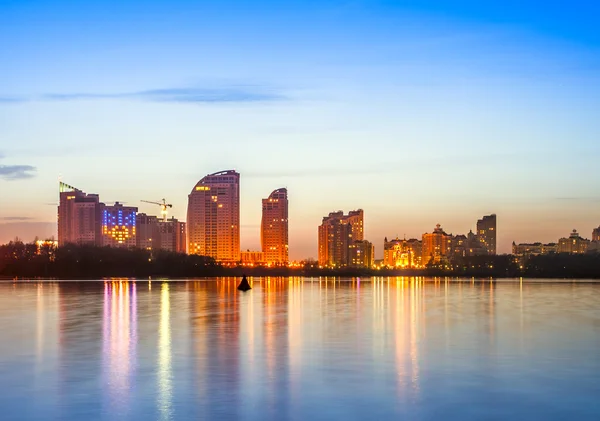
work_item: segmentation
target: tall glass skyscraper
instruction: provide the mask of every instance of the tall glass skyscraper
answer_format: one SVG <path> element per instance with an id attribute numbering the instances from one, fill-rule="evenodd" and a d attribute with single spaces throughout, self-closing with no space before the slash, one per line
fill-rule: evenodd
<path id="1" fill-rule="evenodd" d="M 240 209 L 239 188 L 240 174 L 233 170 L 229 170 L 208 175 L 201 179 L 195 186 L 188 197 L 187 225 L 188 235 L 188 253 L 211 257 L 220 262 L 240 262 Z"/>

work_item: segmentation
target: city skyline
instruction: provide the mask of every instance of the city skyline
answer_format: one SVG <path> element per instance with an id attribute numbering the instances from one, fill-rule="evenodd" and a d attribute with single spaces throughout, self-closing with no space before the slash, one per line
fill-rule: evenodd
<path id="1" fill-rule="evenodd" d="M 317 256 L 305 255 L 295 259 L 288 257 L 288 212 L 287 187 L 273 190 L 267 199 L 262 199 L 262 215 L 260 225 L 261 245 L 253 250 L 242 247 L 238 229 L 223 242 L 223 235 L 214 235 L 215 229 L 225 223 L 233 229 L 239 227 L 240 211 L 240 174 L 234 170 L 223 170 L 205 176 L 195 185 L 188 197 L 188 216 L 203 221 L 208 220 L 214 227 L 207 227 L 200 222 L 195 223 L 197 233 L 190 232 L 190 225 L 173 218 L 166 220 L 167 209 L 163 203 L 140 200 L 142 204 L 160 205 L 163 210 L 159 216 L 138 212 L 138 207 L 125 206 L 117 201 L 111 206 L 100 201 L 100 195 L 96 193 L 90 194 L 63 182 L 59 181 L 59 204 L 57 216 L 57 235 L 38 236 L 43 239 L 57 238 L 59 244 L 74 243 L 152 248 L 139 245 L 159 236 L 160 248 L 210 256 L 221 262 L 240 262 L 240 253 L 261 253 L 262 258 L 268 257 L 266 237 L 271 237 L 270 244 L 281 244 L 285 250 L 278 259 L 267 258 L 263 262 L 271 264 L 307 259 L 332 260 L 321 256 L 322 228 L 331 221 L 339 220 L 348 225 L 353 240 L 344 245 L 345 257 L 336 256 L 333 260 L 351 261 L 352 247 L 348 248 L 352 241 L 364 242 L 374 249 L 368 258 L 388 260 L 388 246 L 401 239 L 397 236 L 389 242 L 386 235 L 381 249 L 372 246 L 379 241 L 371 243 L 364 239 L 364 209 L 358 209 L 345 216 L 341 210 L 332 212 L 323 218 L 317 234 Z M 434 238 L 437 231 L 448 238 L 433 247 L 442 250 L 439 255 L 478 255 L 482 253 L 472 248 L 480 249 L 486 254 L 515 254 L 516 241 L 512 240 L 510 251 L 497 253 L 497 214 L 490 214 L 477 220 L 475 234 L 470 228 L 468 234 L 447 234 L 438 222 L 433 232 Z M 428 231 L 421 235 L 408 237 L 404 234 L 404 242 L 410 239 L 424 242 L 423 249 L 428 256 L 437 254 L 427 251 L 426 238 L 433 238 Z M 136 238 L 136 220 L 139 224 L 139 217 L 143 217 L 149 231 L 141 238 Z M 123 209 L 127 211 L 127 218 L 132 224 L 107 223 L 107 211 L 109 219 L 122 218 Z M 266 228 L 265 217 L 270 218 L 280 216 L 279 226 Z M 540 240 L 533 242 L 518 242 L 519 250 L 526 250 L 528 246 L 543 244 Z M 590 240 L 596 242 L 600 235 L 600 227 L 593 227 Z M 212 245 L 200 245 L 207 232 L 213 237 Z M 555 246 L 548 249 L 555 252 L 559 242 L 568 239 L 561 237 L 557 242 L 551 241 L 546 245 Z M 228 258 L 216 250 L 228 248 Z M 571 233 L 588 242 L 573 229 Z M 408 261 L 412 262 L 414 258 L 402 257 Z M 184 236 L 180 242 L 177 232 Z M 16 235 L 5 242 L 10 241 L 21 235 Z M 62 220 L 70 221 L 61 225 Z M 196 238 L 197 242 L 192 242 L 191 238 Z M 401 252 L 398 248 L 393 254 Z"/>
<path id="2" fill-rule="evenodd" d="M 287 2 L 256 1 L 251 7 L 232 2 L 119 3 L 118 14 L 109 3 L 91 1 L 79 6 L 65 1 L 0 4 L 0 37 L 10 41 L 0 45 L 0 202 L 0 243 L 19 236 L 26 240 L 55 235 L 56 178 L 104 195 L 107 203 L 122 202 L 151 214 L 156 210 L 138 200 L 168 197 L 172 216 L 185 221 L 189 188 L 204 174 L 232 167 L 245 176 L 241 192 L 240 249 L 260 250 L 261 201 L 272 188 L 286 185 L 296 206 L 290 206 L 289 258 L 317 257 L 317 242 L 312 233 L 324 213 L 341 209 L 365 208 L 369 236 L 381 258 L 380 237 L 419 237 L 438 222 L 449 232 L 469 232 L 474 215 L 500 214 L 498 253 L 509 253 L 513 242 L 553 242 L 575 228 L 585 236 L 600 223 L 600 201 L 595 158 L 600 152 L 600 123 L 595 115 L 600 106 L 600 42 L 595 20 L 599 5 L 576 0 L 568 9 L 538 2 L 402 2 L 357 1 Z"/>

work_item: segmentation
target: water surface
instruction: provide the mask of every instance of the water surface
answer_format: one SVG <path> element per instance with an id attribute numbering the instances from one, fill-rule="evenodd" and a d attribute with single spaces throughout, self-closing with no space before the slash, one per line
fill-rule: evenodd
<path id="1" fill-rule="evenodd" d="M 0 411 L 2 420 L 334 420 L 400 419 L 417 420 L 600 419 L 600 283 L 574 283 L 439 281 L 407 278 L 337 281 L 331 279 L 255 278 L 251 292 L 238 293 L 235 279 L 179 282 L 131 281 L 0 283 Z"/>

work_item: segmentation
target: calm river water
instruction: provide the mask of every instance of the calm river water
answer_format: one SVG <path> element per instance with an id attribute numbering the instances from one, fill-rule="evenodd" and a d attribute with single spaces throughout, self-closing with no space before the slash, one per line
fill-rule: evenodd
<path id="1" fill-rule="evenodd" d="M 13 420 L 377 420 L 521 420 L 600 420 L 600 284 L 577 282 L 552 283 L 516 281 L 480 282 L 393 278 L 346 281 L 292 278 L 263 278 L 253 280 L 253 291 L 238 293 L 235 279 L 177 282 L 146 281 L 50 282 L 0 283 L 0 420 Z"/>

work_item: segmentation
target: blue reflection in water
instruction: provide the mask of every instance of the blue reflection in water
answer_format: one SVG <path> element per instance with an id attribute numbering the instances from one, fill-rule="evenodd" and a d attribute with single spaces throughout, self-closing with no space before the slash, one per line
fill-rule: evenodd
<path id="1" fill-rule="evenodd" d="M 264 278 L 252 280 L 253 290 L 243 294 L 236 290 L 237 279 L 150 284 L 120 280 L 86 283 L 0 283 L 0 325 L 3 335 L 0 347 L 1 420 L 77 420 L 204 419 L 208 420 L 455 419 L 487 419 L 600 420 L 600 284 L 580 283 L 483 282 L 412 278 L 339 279 Z"/>

